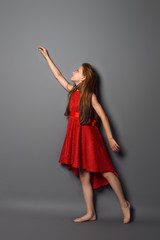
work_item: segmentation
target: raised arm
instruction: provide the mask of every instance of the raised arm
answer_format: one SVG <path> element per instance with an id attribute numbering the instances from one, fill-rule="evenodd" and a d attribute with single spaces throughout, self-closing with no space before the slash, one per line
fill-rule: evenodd
<path id="1" fill-rule="evenodd" d="M 113 138 L 112 135 L 112 134 L 108 118 L 105 113 L 102 107 L 98 101 L 96 96 L 93 92 L 92 97 L 92 105 L 93 107 L 97 113 L 101 120 L 106 133 L 108 141 L 109 141 L 109 144 L 112 150 L 118 152 L 120 147 Z"/>
<path id="2" fill-rule="evenodd" d="M 60 71 L 53 62 L 49 56 L 48 52 L 47 51 L 44 47 L 40 46 L 38 46 L 38 48 L 45 58 L 51 70 L 55 77 L 64 88 L 68 91 L 70 91 L 73 87 L 63 76 Z"/>

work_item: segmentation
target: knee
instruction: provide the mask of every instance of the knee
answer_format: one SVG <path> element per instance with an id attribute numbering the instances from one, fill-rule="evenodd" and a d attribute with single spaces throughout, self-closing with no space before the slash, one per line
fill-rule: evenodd
<path id="1" fill-rule="evenodd" d="M 114 174 L 113 172 L 102 172 L 102 176 L 108 178 Z"/>

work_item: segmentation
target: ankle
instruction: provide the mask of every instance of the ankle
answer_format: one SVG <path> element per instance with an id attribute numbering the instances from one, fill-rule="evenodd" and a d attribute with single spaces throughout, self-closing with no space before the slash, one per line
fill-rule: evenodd
<path id="1" fill-rule="evenodd" d="M 95 211 L 93 210 L 89 210 L 88 209 L 87 214 L 95 214 Z"/>
<path id="2" fill-rule="evenodd" d="M 126 199 L 124 202 L 120 204 L 122 208 L 127 208 L 129 205 L 128 201 Z"/>

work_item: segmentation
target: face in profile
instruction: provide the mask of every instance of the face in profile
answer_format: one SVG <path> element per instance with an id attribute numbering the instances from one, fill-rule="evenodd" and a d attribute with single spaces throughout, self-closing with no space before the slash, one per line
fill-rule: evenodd
<path id="1" fill-rule="evenodd" d="M 85 76 L 83 74 L 83 66 L 80 66 L 77 70 L 73 72 L 71 77 L 71 81 L 75 82 L 76 85 L 83 81 L 84 79 L 85 81 Z"/>

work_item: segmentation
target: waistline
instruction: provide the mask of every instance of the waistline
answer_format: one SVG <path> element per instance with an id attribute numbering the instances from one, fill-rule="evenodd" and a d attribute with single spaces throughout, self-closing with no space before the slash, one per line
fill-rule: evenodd
<path id="1" fill-rule="evenodd" d="M 79 118 L 79 112 L 75 112 L 71 111 L 69 113 L 69 117 L 72 117 Z M 90 124 L 83 124 L 86 125 L 90 125 L 95 126 L 96 122 L 95 118 L 94 120 L 93 118 Z"/>

